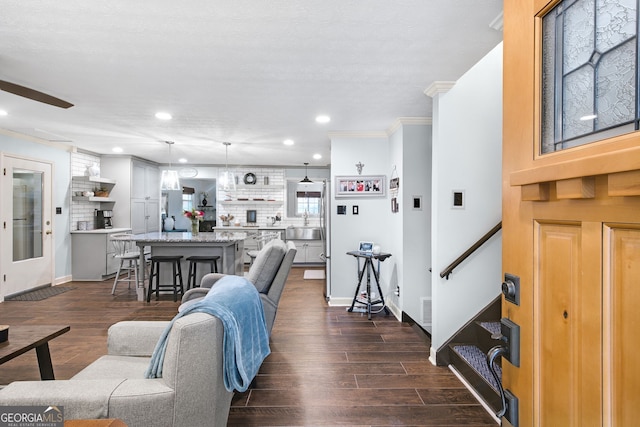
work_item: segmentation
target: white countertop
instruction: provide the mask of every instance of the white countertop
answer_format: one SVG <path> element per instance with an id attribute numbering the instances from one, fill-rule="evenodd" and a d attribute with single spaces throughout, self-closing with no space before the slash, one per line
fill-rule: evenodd
<path id="1" fill-rule="evenodd" d="M 83 230 L 78 230 L 72 231 L 69 233 L 74 234 L 99 234 L 118 233 L 122 233 L 131 231 L 131 228 L 111 228 L 107 229 L 103 229 Z"/>
<path id="2" fill-rule="evenodd" d="M 246 240 L 246 233 L 233 232 L 201 232 L 195 235 L 189 232 L 154 232 L 143 234 L 139 234 L 133 235 L 131 240 L 142 243 L 173 243 L 177 244 L 182 243 L 192 244 L 209 243 L 230 243 Z"/>
<path id="3" fill-rule="evenodd" d="M 268 226 L 218 226 L 214 227 L 214 231 L 232 231 L 251 232 L 252 230 L 256 231 L 269 230 L 279 230 L 279 231 L 287 229 L 290 225 L 284 225 Z"/>

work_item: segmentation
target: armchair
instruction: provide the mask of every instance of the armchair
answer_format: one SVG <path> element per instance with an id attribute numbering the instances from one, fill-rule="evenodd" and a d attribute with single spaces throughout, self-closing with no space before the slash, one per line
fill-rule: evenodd
<path id="1" fill-rule="evenodd" d="M 294 259 L 297 250 L 293 242 L 284 243 L 280 238 L 269 242 L 260 250 L 245 276 L 258 290 L 263 306 L 268 332 L 270 336 L 275 319 L 280 298 Z M 187 304 L 191 304 L 203 298 L 217 281 L 226 275 L 219 273 L 210 273 L 202 277 L 200 288 L 192 289 L 186 292 L 182 299 L 182 304 L 179 309 L 180 312 Z"/>
<path id="2" fill-rule="evenodd" d="M 156 344 L 169 322 L 153 321 L 124 321 L 112 325 L 108 332 L 108 354 L 100 358 L 69 380 L 37 381 L 20 381 L 11 383 L 0 391 L 0 405 L 51 405 L 64 406 L 65 419 L 120 418 L 130 427 L 163 426 L 186 427 L 210 425 L 226 426 L 233 392 L 225 390 L 223 375 L 223 326 L 219 318 L 203 313 L 192 313 L 177 320 L 169 333 L 163 368 L 163 378 L 145 379 L 144 374 Z M 198 364 L 188 363 L 189 360 L 198 360 Z"/>

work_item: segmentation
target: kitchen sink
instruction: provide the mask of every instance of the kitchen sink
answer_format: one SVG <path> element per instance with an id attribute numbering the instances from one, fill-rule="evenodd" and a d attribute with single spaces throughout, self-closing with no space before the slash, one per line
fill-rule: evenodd
<path id="1" fill-rule="evenodd" d="M 288 227 L 285 232 L 287 240 L 321 240 L 321 227 Z"/>

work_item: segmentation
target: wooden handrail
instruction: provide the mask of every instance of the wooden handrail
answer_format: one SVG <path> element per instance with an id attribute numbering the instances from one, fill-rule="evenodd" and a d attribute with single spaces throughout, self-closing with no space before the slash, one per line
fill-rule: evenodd
<path id="1" fill-rule="evenodd" d="M 455 268 L 480 247 L 502 228 L 502 223 L 501 221 L 495 226 L 475 243 L 459 257 L 440 273 L 440 277 L 443 278 L 449 279 L 449 276 Z"/>

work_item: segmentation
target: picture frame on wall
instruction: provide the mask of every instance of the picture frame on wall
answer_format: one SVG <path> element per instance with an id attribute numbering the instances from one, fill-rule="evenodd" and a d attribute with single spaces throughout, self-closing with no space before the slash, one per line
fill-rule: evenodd
<path id="1" fill-rule="evenodd" d="M 355 176 L 335 176 L 335 197 L 349 198 L 350 197 L 381 197 L 385 196 L 385 190 L 386 186 L 385 179 L 385 175 L 369 175 L 367 176 L 361 175 Z"/>

